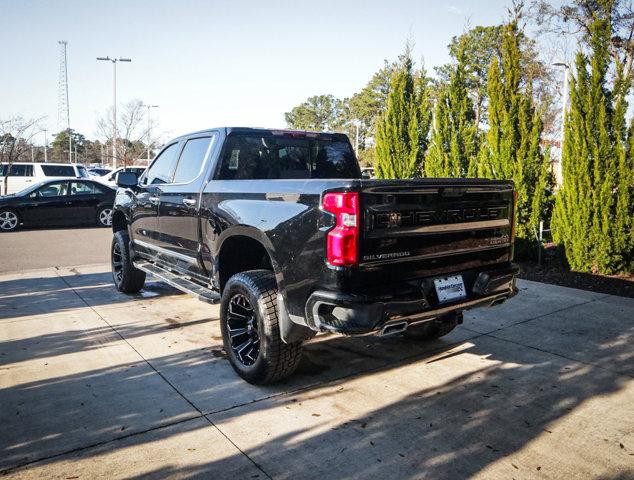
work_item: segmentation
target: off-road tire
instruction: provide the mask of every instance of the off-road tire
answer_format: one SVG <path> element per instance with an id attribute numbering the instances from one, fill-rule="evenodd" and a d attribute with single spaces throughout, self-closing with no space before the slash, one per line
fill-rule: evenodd
<path id="1" fill-rule="evenodd" d="M 220 311 L 221 329 L 225 350 L 232 366 L 238 375 L 248 382 L 254 384 L 266 384 L 281 380 L 291 375 L 299 365 L 302 355 L 302 342 L 284 343 L 280 335 L 277 295 L 278 289 L 274 274 L 268 270 L 250 270 L 233 275 L 228 281 L 224 289 L 221 301 Z M 252 335 L 257 322 L 258 350 L 256 358 L 250 366 L 243 361 L 235 350 L 239 345 L 233 344 L 229 331 L 229 321 L 237 319 L 229 309 L 230 303 L 238 298 L 248 300 L 252 310 L 251 331 Z M 239 338 L 234 337 L 235 343 L 242 342 Z"/>
<path id="2" fill-rule="evenodd" d="M 448 334 L 455 329 L 456 326 L 462 322 L 462 313 L 457 314 L 451 314 L 440 317 L 432 321 L 409 327 L 404 333 L 405 337 L 412 339 L 424 341 L 437 339 Z"/>
<path id="3" fill-rule="evenodd" d="M 118 291 L 129 294 L 138 292 L 143 288 L 146 277 L 146 273 L 134 267 L 130 259 L 129 242 L 129 236 L 127 232 L 122 230 L 114 233 L 111 249 L 111 265 L 114 284 Z"/>

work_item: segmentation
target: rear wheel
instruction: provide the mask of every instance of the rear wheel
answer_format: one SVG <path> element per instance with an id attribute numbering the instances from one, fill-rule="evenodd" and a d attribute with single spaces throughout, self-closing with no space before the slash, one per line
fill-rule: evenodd
<path id="1" fill-rule="evenodd" d="M 229 280 L 224 289 L 221 302 L 221 328 L 225 351 L 235 372 L 249 383 L 262 384 L 278 381 L 291 375 L 299 364 L 302 355 L 301 342 L 287 344 L 282 341 L 280 334 L 277 299 L 277 284 L 273 273 L 267 270 L 253 270 L 234 275 Z"/>
<path id="2" fill-rule="evenodd" d="M 431 321 L 410 327 L 405 331 L 404 335 L 408 338 L 419 340 L 431 340 L 439 338 L 448 334 L 459 324 L 462 322 L 462 313 L 457 314 L 451 314 L 442 316 Z"/>
<path id="3" fill-rule="evenodd" d="M 19 225 L 19 219 L 18 214 L 14 211 L 10 209 L 0 210 L 0 231 L 7 232 L 12 231 L 17 229 Z"/>
<path id="4" fill-rule="evenodd" d="M 129 237 L 127 231 L 119 231 L 114 233 L 111 250 L 111 262 L 113 279 L 116 289 L 124 293 L 136 293 L 141 290 L 145 282 L 146 276 L 145 272 L 135 268 L 130 259 L 129 244 Z"/>
<path id="5" fill-rule="evenodd" d="M 112 207 L 102 207 L 97 213 L 96 220 L 98 226 L 105 227 L 109 227 L 112 225 L 113 209 Z"/>

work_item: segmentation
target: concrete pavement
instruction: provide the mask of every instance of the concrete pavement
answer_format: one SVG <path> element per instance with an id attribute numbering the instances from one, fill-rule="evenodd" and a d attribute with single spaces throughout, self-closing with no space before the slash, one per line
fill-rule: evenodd
<path id="1" fill-rule="evenodd" d="M 502 306 L 467 313 L 464 325 L 439 341 L 421 344 L 401 338 L 319 336 L 308 345 L 299 373 L 284 383 L 265 387 L 249 386 L 233 373 L 223 352 L 218 323 L 218 309 L 151 281 L 140 295 L 128 297 L 114 291 L 106 266 L 85 266 L 0 275 L 0 470 L 9 478 L 383 478 L 593 478 L 618 479 L 634 478 L 634 349 L 634 300 L 520 280 L 521 294 Z"/>
<path id="2" fill-rule="evenodd" d="M 23 228 L 14 232 L 0 233 L 0 273 L 38 269 L 54 266 L 66 266 L 96 264 L 101 264 L 109 262 L 110 243 L 112 239 L 112 229 L 104 228 L 74 227 L 51 229 Z"/>

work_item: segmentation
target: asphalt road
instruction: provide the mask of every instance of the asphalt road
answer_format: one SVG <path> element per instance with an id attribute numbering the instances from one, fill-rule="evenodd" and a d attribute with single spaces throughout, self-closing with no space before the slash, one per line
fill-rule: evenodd
<path id="1" fill-rule="evenodd" d="M 109 251 L 112 234 L 111 230 L 106 228 L 83 228 L 48 229 L 27 229 L 9 233 L 0 233 L 0 273 L 29 270 L 42 268 L 103 263 L 109 262 Z"/>

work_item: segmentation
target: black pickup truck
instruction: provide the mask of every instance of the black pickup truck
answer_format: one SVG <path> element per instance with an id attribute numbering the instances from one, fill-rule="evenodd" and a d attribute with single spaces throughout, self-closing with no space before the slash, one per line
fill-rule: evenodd
<path id="1" fill-rule="evenodd" d="M 292 374 L 301 359 L 301 343 L 319 332 L 390 335 L 400 333 L 422 339 L 444 336 L 462 321 L 463 310 L 501 303 L 516 293 L 515 278 L 519 270 L 513 263 L 514 217 L 514 188 L 512 182 L 469 179 L 364 180 L 346 135 L 243 128 L 218 128 L 185 135 L 168 143 L 140 179 L 134 173 L 120 173 L 113 215 L 112 269 L 115 287 L 126 294 L 141 290 L 147 272 L 209 303 L 220 303 L 221 328 L 226 354 L 237 373 L 250 383 L 269 383 Z"/>

